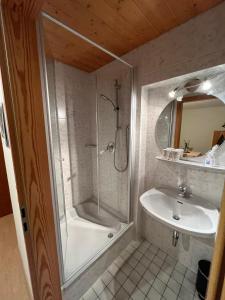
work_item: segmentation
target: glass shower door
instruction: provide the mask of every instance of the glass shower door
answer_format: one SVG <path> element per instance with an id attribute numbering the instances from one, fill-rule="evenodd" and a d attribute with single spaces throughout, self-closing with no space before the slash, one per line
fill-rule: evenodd
<path id="1" fill-rule="evenodd" d="M 131 72 L 130 68 L 117 61 L 113 70 L 110 68 L 104 67 L 101 71 L 97 73 L 97 115 L 98 153 L 98 184 L 99 192 L 98 196 L 100 211 L 108 211 L 116 219 L 120 222 L 128 223 L 129 217 L 129 159 L 130 123 L 131 101 Z"/>

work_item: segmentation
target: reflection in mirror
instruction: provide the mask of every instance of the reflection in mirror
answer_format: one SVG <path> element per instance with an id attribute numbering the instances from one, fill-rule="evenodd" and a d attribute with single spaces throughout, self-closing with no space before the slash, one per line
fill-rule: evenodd
<path id="1" fill-rule="evenodd" d="M 225 167 L 225 103 L 216 97 L 204 94 L 199 95 L 187 96 L 182 97 L 182 101 L 172 100 L 165 108 L 159 117 L 156 126 L 156 141 L 161 150 L 166 148 L 169 151 L 176 149 L 183 149 L 183 155 L 179 159 L 187 160 L 199 163 L 202 165 Z M 170 157 L 167 152 L 165 158 L 173 160 L 173 152 Z M 161 153 L 165 154 L 165 150 Z"/>
<path id="2" fill-rule="evenodd" d="M 169 147 L 172 145 L 172 138 L 173 124 L 173 120 L 174 110 L 176 105 L 176 101 L 172 101 L 167 105 L 159 117 L 156 127 L 156 139 L 158 146 L 162 149 Z"/>
<path id="3" fill-rule="evenodd" d="M 202 96 L 188 97 L 184 98 L 182 102 L 177 102 L 176 118 L 176 122 L 174 144 L 175 148 L 184 148 L 184 157 L 196 157 L 201 156 L 208 152 L 216 144 L 220 145 L 223 143 L 225 134 L 225 106 L 223 102 L 218 99 L 214 97 L 210 97 L 206 95 L 200 95 Z"/>

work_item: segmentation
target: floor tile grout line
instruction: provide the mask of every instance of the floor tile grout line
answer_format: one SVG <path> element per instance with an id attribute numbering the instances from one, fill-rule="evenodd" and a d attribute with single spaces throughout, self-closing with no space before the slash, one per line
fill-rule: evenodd
<path id="1" fill-rule="evenodd" d="M 135 284 L 129 277 L 129 276 L 134 270 L 141 276 L 142 276 L 142 275 L 138 273 L 135 269 L 138 263 L 140 262 L 141 258 L 137 259 L 135 258 L 137 257 L 133 257 L 139 262 L 135 265 L 135 267 L 132 266 L 128 263 L 132 270 L 129 275 L 125 274 L 121 269 L 121 272 L 126 275 L 126 280 L 129 279 L 130 279 L 133 284 L 134 284 L 135 288 L 139 285 L 138 284 L 143 277 L 139 278 L 141 279 L 138 281 L 139 282 Z M 136 251 L 138 251 L 138 248 L 140 247 L 135 248 L 135 251 L 132 253 L 131 254 L 127 260 L 127 263 L 129 259 L 133 256 Z M 127 281 L 123 281 L 125 282 L 120 286 L 120 288 L 115 295 L 115 297 L 118 292 L 119 294 L 119 292 L 124 285 L 124 283 Z M 128 291 L 126 291 L 128 295 L 132 298 L 132 294 L 129 294 Z M 145 295 L 144 292 L 143 295 Z M 144 255 L 143 253 L 142 256 Z"/>
<path id="2" fill-rule="evenodd" d="M 157 275 L 156 275 L 152 284 L 151 284 L 149 289 L 147 293 L 146 294 L 142 293 L 147 297 L 148 294 L 152 287 L 153 288 L 154 288 L 153 285 L 157 277 Z M 153 255 L 152 260 L 150 262 L 149 267 L 150 265 L 153 261 L 154 259 L 157 255 L 160 249 L 160 248 L 157 247 L 158 249 L 156 253 L 154 254 L 153 252 L 154 256 Z M 146 279 L 144 277 L 144 274 L 147 272 L 144 272 L 142 278 Z M 152 244 L 146 249 L 149 249 L 151 245 L 154 245 Z M 165 260 L 164 258 L 163 262 Z M 148 271 L 148 266 L 147 269 Z M 155 275 L 154 273 L 153 275 Z M 160 268 L 161 270 L 161 267 Z"/>
<path id="3" fill-rule="evenodd" d="M 185 275 L 187 271 L 187 268 L 185 272 L 185 273 L 183 277 L 183 279 L 179 290 L 178 297 L 180 294 L 181 288 L 182 288 L 185 277 Z"/>
<path id="4" fill-rule="evenodd" d="M 168 285 L 169 279 L 167 283 L 166 283 L 159 279 L 161 278 L 158 278 L 158 280 L 159 280 L 165 284 L 165 288 L 163 292 L 160 296 L 161 296 L 161 300 L 163 298 L 165 291 L 168 286 L 169 290 L 170 288 Z M 169 256 L 167 253 L 164 259 L 164 263 L 165 262 L 167 257 Z M 170 280 L 171 276 L 172 272 L 169 276 L 166 272 L 163 273 L 166 273 L 169 277 Z M 176 267 L 173 267 L 173 271 L 175 268 Z M 178 293 L 177 295 L 176 299 L 178 297 Z M 154 284 L 155 280 L 154 280 L 153 284 Z M 156 275 L 156 278 L 155 279 L 158 277 Z M 162 269 L 161 267 L 160 270 Z"/>
<path id="5" fill-rule="evenodd" d="M 145 299 L 149 299 L 148 298 L 149 291 L 153 288 L 160 295 L 161 299 L 165 299 L 164 296 L 166 289 L 169 288 L 176 296 L 177 299 L 183 286 L 188 292 L 189 288 L 183 285 L 187 274 L 190 269 L 181 263 L 175 258 L 157 246 L 152 243 L 147 242 L 147 244 L 140 252 L 140 247 L 147 241 L 143 240 L 138 246 L 128 245 L 128 247 L 130 246 L 129 250 L 123 249 L 130 255 L 125 258 L 121 255 L 118 255 L 116 259 L 112 263 L 109 267 L 114 263 L 117 268 L 116 272 L 111 273 L 109 269 L 105 270 L 110 274 L 110 279 L 107 284 L 100 278 L 104 286 L 103 290 L 99 295 L 95 290 L 92 285 L 91 289 L 97 297 L 96 299 L 100 299 L 100 296 L 106 288 L 114 300 L 116 296 L 121 290 L 123 288 L 131 300 L 135 290 L 139 290 L 143 295 Z M 113 280 L 119 284 L 119 288 L 116 293 L 110 292 L 109 285 Z M 161 294 L 154 286 L 157 279 L 166 286 Z M 149 283 L 149 287 L 146 292 L 142 292 L 144 291 L 138 286 L 142 279 Z M 168 284 L 171 278 L 180 286 L 176 293 Z M 154 275 L 153 281 L 151 284 L 143 277 L 147 271 L 151 272 Z M 124 288 L 124 284 L 128 279 L 132 282 L 133 288 L 131 293 Z M 125 279 L 122 284 L 119 281 L 115 276 L 120 272 L 123 274 Z M 167 283 L 157 276 L 161 272 L 165 273 L 168 277 Z M 153 273 L 150 268 L 150 267 L 153 262 L 158 268 L 157 274 Z M 175 271 L 182 276 L 182 280 L 177 281 L 173 276 L 174 271 Z M 131 280 L 131 274 L 135 271 L 138 275 L 138 281 Z M 178 262 L 185 267 L 185 271 L 183 272 L 176 268 Z M 172 268 L 168 274 L 163 267 L 165 263 Z M 129 265 L 128 273 L 124 272 L 123 268 L 125 265 Z M 144 268 L 144 272 L 140 270 L 137 270 L 137 265 L 140 265 Z M 174 261 L 174 263 L 167 262 L 168 257 L 171 257 Z M 191 294 L 193 293 L 193 299 L 194 299 L 196 292 L 195 288 L 192 292 L 190 289 Z M 142 260 L 144 257 L 147 262 L 147 267 Z M 128 262 L 134 258 L 134 263 L 131 264 Z M 165 255 L 160 256 L 159 253 L 161 252 L 165 254 Z M 114 262 L 119 257 L 118 264 Z M 153 254 L 151 255 L 147 255 L 147 251 Z M 153 252 L 151 251 L 151 247 L 155 248 Z M 158 258 L 158 264 L 154 259 Z M 187 281 L 193 282 L 187 278 Z"/>

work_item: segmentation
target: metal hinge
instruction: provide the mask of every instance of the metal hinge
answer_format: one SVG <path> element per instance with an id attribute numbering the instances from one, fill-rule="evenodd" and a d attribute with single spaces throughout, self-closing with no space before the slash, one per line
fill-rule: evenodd
<path id="1" fill-rule="evenodd" d="M 24 233 L 25 233 L 29 230 L 28 229 L 27 214 L 25 205 L 23 205 L 25 204 L 21 205 L 20 209 L 22 222 L 23 228 Z"/>

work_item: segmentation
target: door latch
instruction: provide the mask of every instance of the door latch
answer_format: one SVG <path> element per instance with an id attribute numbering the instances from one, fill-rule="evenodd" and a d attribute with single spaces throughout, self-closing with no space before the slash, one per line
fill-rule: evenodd
<path id="1" fill-rule="evenodd" d="M 25 233 L 28 231 L 27 213 L 26 210 L 24 203 L 20 208 L 22 222 L 24 234 Z"/>

